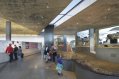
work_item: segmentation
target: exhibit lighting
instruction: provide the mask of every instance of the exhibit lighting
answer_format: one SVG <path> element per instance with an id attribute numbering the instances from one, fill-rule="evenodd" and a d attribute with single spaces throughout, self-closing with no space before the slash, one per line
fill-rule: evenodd
<path id="1" fill-rule="evenodd" d="M 61 24 L 69 19 L 80 12 L 88 7 L 92 4 L 98 0 L 73 0 L 60 14 L 49 24 L 54 24 L 55 27 L 59 26 Z"/>

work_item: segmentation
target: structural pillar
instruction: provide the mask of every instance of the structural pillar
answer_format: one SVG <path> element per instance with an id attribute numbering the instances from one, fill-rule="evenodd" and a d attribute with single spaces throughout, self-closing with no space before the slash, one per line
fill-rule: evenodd
<path id="1" fill-rule="evenodd" d="M 77 32 L 75 34 L 75 47 L 74 51 L 77 52 L 77 48 L 79 44 L 78 45 L 79 42 Z"/>
<path id="2" fill-rule="evenodd" d="M 11 41 L 11 21 L 7 20 L 9 21 L 6 21 L 6 39 L 7 41 Z"/>
<path id="3" fill-rule="evenodd" d="M 95 46 L 94 33 L 94 29 L 92 28 L 90 29 L 89 29 L 90 41 L 90 51 L 91 53 L 95 53 Z"/>
<path id="4" fill-rule="evenodd" d="M 44 45 L 48 45 L 50 48 L 51 44 L 54 44 L 54 25 L 49 25 L 45 28 L 44 33 Z"/>
<path id="5" fill-rule="evenodd" d="M 99 43 L 99 29 L 95 29 L 95 46 L 98 47 Z"/>
<path id="6" fill-rule="evenodd" d="M 66 35 L 63 35 L 63 40 L 64 44 L 63 51 L 67 51 L 67 40 Z"/>
<path id="7" fill-rule="evenodd" d="M 75 47 L 79 46 L 78 45 L 78 38 L 77 33 L 76 31 L 75 38 Z"/>

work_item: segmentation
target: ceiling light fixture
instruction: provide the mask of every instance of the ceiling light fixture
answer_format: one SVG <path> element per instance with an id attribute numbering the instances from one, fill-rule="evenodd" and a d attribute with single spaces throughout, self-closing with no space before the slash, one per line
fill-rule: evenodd
<path id="1" fill-rule="evenodd" d="M 109 11 L 112 9 L 110 8 L 106 9 Z"/>
<path id="2" fill-rule="evenodd" d="M 80 23 L 77 22 L 76 24 L 78 25 Z"/>
<path id="3" fill-rule="evenodd" d="M 71 10 L 77 5 L 79 4 L 77 3 L 81 3 L 79 2 L 83 0 L 74 0 L 61 12 L 53 21 L 52 20 L 50 24 L 54 24 L 63 17 Z"/>
<path id="4" fill-rule="evenodd" d="M 49 8 L 49 6 L 46 6 L 46 8 Z"/>
<path id="5" fill-rule="evenodd" d="M 54 24 L 55 27 L 59 26 L 61 24 L 69 19 L 83 10 L 88 7 L 92 4 L 98 0 L 73 0 L 62 12 L 58 15 L 59 16 L 55 18 L 50 24 Z M 72 5 L 73 3 L 73 7 Z M 74 6 L 74 4 L 75 4 L 75 5 Z M 69 15 L 70 15 L 70 16 L 69 17 Z"/>

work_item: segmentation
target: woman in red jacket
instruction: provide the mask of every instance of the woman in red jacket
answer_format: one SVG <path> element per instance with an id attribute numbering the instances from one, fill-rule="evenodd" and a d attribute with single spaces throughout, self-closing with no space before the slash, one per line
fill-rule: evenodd
<path id="1" fill-rule="evenodd" d="M 9 62 L 12 62 L 13 60 L 13 48 L 10 43 L 9 45 L 6 49 L 6 52 L 9 56 L 10 57 Z"/>

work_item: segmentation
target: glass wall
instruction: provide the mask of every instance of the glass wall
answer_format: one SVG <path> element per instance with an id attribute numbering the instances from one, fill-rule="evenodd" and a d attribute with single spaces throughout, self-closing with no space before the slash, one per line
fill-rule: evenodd
<path id="1" fill-rule="evenodd" d="M 88 47 L 89 45 L 89 30 L 83 30 L 85 31 L 81 31 L 77 33 L 78 38 L 77 42 L 78 40 L 78 46 L 84 46 Z"/>
<path id="2" fill-rule="evenodd" d="M 118 45 L 119 45 L 119 26 L 115 26 L 115 27 L 106 28 L 102 29 L 99 30 L 99 42 L 100 46 L 101 44 L 105 46 L 103 47 L 114 47 Z"/>

